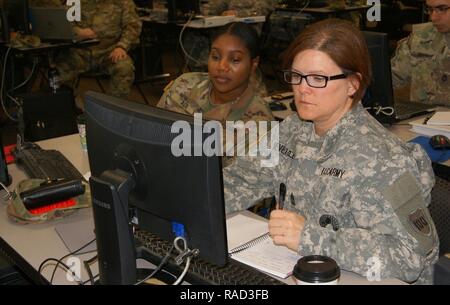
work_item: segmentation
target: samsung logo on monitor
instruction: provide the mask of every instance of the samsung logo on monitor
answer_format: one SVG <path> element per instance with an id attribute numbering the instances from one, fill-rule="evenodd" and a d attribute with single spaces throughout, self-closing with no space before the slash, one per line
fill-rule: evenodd
<path id="1" fill-rule="evenodd" d="M 110 210 L 111 209 L 111 205 L 108 203 L 101 201 L 97 199 L 93 198 L 93 203 L 100 207 Z"/>

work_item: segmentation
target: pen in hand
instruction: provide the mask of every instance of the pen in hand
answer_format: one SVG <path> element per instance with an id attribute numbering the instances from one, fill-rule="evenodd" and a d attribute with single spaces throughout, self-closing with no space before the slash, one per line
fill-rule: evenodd
<path id="1" fill-rule="evenodd" d="M 284 183 L 280 183 L 279 192 L 279 198 L 278 209 L 282 209 L 281 210 L 284 208 L 284 204 L 286 196 L 286 185 Z"/>

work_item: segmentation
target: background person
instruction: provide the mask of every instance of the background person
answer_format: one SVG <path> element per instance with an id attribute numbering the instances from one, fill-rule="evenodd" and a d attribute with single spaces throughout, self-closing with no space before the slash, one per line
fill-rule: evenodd
<path id="1" fill-rule="evenodd" d="M 450 0 L 426 0 L 426 8 L 432 22 L 422 24 L 414 25 L 412 32 L 408 37 L 400 41 L 395 54 L 391 61 L 393 84 L 395 89 L 410 85 L 410 100 L 412 101 L 439 105 L 450 106 Z"/>
<path id="2" fill-rule="evenodd" d="M 99 0 L 95 1 L 81 0 L 81 21 L 76 23 L 75 32 L 80 39 L 100 39 L 100 44 L 87 48 L 72 48 L 68 52 L 64 52 L 57 58 L 56 65 L 61 81 L 69 86 L 73 87 L 76 80 L 80 74 L 85 72 L 104 73 L 110 75 L 110 84 L 109 93 L 115 96 L 125 98 L 129 95 L 134 79 L 134 73 L 135 69 L 133 61 L 129 55 L 129 50 L 138 44 L 141 31 L 142 24 L 137 14 L 135 5 L 132 0 L 125 0 L 121 1 L 113 0 Z"/>

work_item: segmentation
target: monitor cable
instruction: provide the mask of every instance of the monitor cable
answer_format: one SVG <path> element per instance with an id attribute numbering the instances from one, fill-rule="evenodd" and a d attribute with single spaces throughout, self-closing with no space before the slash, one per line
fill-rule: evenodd
<path id="1" fill-rule="evenodd" d="M 89 251 L 81 253 L 79 253 L 80 251 L 84 249 L 95 241 L 96 240 L 95 238 L 93 239 L 78 249 L 60 258 L 60 261 L 62 261 L 66 258 L 73 255 L 77 254 L 78 255 L 85 254 L 93 252 L 94 251 Z M 54 276 L 58 267 L 58 263 L 57 263 L 54 268 L 50 281 L 50 283 L 52 283 L 54 278 Z"/>
<path id="2" fill-rule="evenodd" d="M 190 266 L 191 259 L 199 254 L 199 250 L 198 249 L 194 249 L 192 250 L 188 248 L 186 239 L 183 237 L 179 236 L 175 238 L 174 242 L 174 246 L 180 254 L 175 258 L 175 262 L 179 265 L 181 265 L 186 258 L 186 263 L 185 267 L 183 271 L 176 281 L 172 284 L 175 285 L 179 285 L 182 281 L 186 274 Z M 181 248 L 178 244 L 179 241 L 182 241 L 182 245 Z"/>
<path id="3" fill-rule="evenodd" d="M 365 107 L 365 109 L 369 111 L 369 110 L 373 110 L 375 111 L 375 115 L 379 115 L 380 113 L 387 116 L 392 116 L 394 113 L 394 109 L 395 108 L 391 107 L 375 106 L 373 107 Z"/>
<path id="4" fill-rule="evenodd" d="M 182 51 L 185 56 L 186 57 L 194 62 L 198 64 L 200 64 L 202 63 L 198 60 L 192 57 L 184 48 L 182 40 L 183 34 L 187 26 L 191 21 L 195 15 L 196 14 L 192 13 L 189 18 L 188 20 L 183 26 L 182 30 L 180 31 L 179 38 L 179 44 Z M 186 63 L 187 65 L 187 60 Z"/>
<path id="5" fill-rule="evenodd" d="M 140 285 L 144 283 L 148 280 L 152 278 L 155 274 L 161 270 L 162 268 L 167 262 L 174 248 L 173 244 L 172 246 L 167 252 L 163 259 L 161 261 L 159 265 L 147 276 L 143 279 L 136 283 L 135 285 Z"/>
<path id="6" fill-rule="evenodd" d="M 9 191 L 7 187 L 2 183 L 0 181 L 0 185 L 6 192 L 6 193 L 3 198 L 6 201 L 8 201 L 14 197 L 13 193 Z"/>

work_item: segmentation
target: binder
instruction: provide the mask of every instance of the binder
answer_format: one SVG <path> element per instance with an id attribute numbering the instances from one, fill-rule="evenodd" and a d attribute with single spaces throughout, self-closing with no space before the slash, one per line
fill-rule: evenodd
<path id="1" fill-rule="evenodd" d="M 281 278 L 286 278 L 291 275 L 295 265 L 301 257 L 295 252 L 284 246 L 279 246 L 274 244 L 268 232 L 268 226 L 266 221 L 243 215 L 244 214 L 237 214 L 227 220 L 227 231 L 229 255 L 233 259 L 240 262 L 262 271 Z"/>

